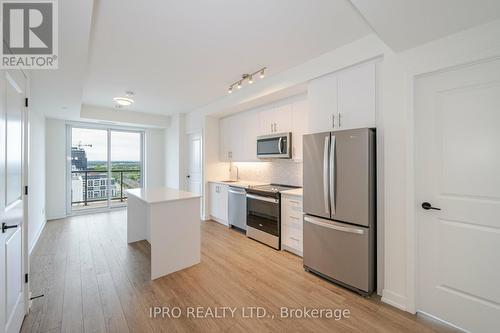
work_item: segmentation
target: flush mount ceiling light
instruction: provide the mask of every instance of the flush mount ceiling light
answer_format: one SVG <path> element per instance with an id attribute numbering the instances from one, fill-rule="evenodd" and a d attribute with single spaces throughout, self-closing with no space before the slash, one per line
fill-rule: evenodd
<path id="1" fill-rule="evenodd" d="M 115 103 L 115 107 L 117 108 L 121 108 L 123 107 L 132 105 L 134 102 L 133 96 L 134 96 L 133 92 L 127 91 L 126 93 L 126 97 L 117 97 L 113 98 L 113 100 Z"/>
<path id="2" fill-rule="evenodd" d="M 237 89 L 241 89 L 242 88 L 242 84 L 246 81 L 250 84 L 254 83 L 254 79 L 258 73 L 261 79 L 264 78 L 267 67 L 264 67 L 250 74 L 246 73 L 247 74 L 242 74 L 241 79 L 231 84 L 228 90 L 229 95 L 233 92 L 233 88 L 236 87 Z"/>

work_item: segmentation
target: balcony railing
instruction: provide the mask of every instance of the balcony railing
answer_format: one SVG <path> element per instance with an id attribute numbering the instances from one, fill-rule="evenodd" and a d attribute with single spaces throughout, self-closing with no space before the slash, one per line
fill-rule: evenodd
<path id="1" fill-rule="evenodd" d="M 71 199 L 72 207 L 79 206 L 83 207 L 108 201 L 108 195 L 110 201 L 120 203 L 125 202 L 127 198 L 126 193 L 127 189 L 140 187 L 141 179 L 141 170 L 111 170 L 111 179 L 108 179 L 108 171 L 84 170 L 77 170 L 71 171 L 72 176 Z M 110 196 L 108 191 L 111 191 Z"/>

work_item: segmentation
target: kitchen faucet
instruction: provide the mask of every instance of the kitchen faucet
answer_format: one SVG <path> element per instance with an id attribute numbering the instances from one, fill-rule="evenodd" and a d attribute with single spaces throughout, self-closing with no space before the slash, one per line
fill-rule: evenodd
<path id="1" fill-rule="evenodd" d="M 229 170 L 231 176 L 231 171 L 233 167 L 236 168 L 236 181 L 240 180 L 239 179 L 239 169 L 235 164 L 234 166 L 231 162 Z"/>

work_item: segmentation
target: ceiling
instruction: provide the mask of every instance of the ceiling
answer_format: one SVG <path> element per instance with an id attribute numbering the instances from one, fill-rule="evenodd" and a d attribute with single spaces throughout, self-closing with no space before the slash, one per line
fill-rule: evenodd
<path id="1" fill-rule="evenodd" d="M 395 51 L 400 51 L 414 47 L 478 25 L 493 20 L 500 18 L 500 0 L 350 0 L 366 19 L 374 30 L 385 43 Z"/>
<path id="2" fill-rule="evenodd" d="M 169 114 L 192 110 L 225 95 L 229 84 L 240 78 L 241 73 L 252 72 L 264 66 L 269 68 L 269 75 L 285 70 L 369 34 L 371 30 L 347 0 L 246 0 L 214 0 L 208 1 L 150 0 L 147 6 L 142 2 L 119 0 L 95 1 L 94 14 L 87 71 L 83 94 L 83 103 L 92 105 L 112 107 L 112 97 L 123 95 L 127 90 L 134 91 L 136 103 L 129 109 L 144 112 Z"/>
<path id="3" fill-rule="evenodd" d="M 295 0 L 151 0 L 146 3 L 130 0 L 59 0 L 59 70 L 33 70 L 31 89 L 32 105 L 50 117 L 78 120 L 82 104 L 109 108 L 113 106 L 112 98 L 133 90 L 136 103 L 127 110 L 166 115 L 189 111 L 227 96 L 228 85 L 237 80 L 242 73 L 252 72 L 265 65 L 269 68 L 268 75 L 279 73 L 313 58 L 375 32 L 382 41 L 396 51 L 404 50 L 480 24 L 500 17 L 500 1 L 496 0 Z"/>

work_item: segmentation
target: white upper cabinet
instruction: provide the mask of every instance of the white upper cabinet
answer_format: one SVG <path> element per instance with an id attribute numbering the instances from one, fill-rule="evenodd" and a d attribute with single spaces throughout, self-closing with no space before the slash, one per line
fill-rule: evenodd
<path id="1" fill-rule="evenodd" d="M 308 94 L 310 106 L 309 131 L 311 133 L 367 127 L 375 127 L 376 95 L 376 68 L 374 63 L 365 64 L 336 73 L 330 74 L 311 81 L 308 87 Z"/>
<path id="2" fill-rule="evenodd" d="M 221 119 L 220 124 L 220 144 L 221 160 L 226 161 L 256 161 L 256 139 L 259 134 L 259 121 L 256 112 L 245 112 L 236 115 Z"/>
<path id="3" fill-rule="evenodd" d="M 338 82 L 337 75 L 334 73 L 316 79 L 311 81 L 308 87 L 308 96 L 310 109 L 309 118 L 309 133 L 314 133 L 335 130 L 335 122 L 338 112 L 338 104 L 337 100 L 338 90 Z"/>
<path id="4" fill-rule="evenodd" d="M 368 127 L 375 127 L 376 91 L 375 63 L 367 64 L 339 73 L 338 80 L 338 114 L 337 129 L 348 129 Z"/>
<path id="5" fill-rule="evenodd" d="M 259 135 L 268 135 L 278 133 L 290 132 L 292 130 L 291 115 L 291 104 L 288 104 L 272 108 L 259 111 L 259 122 L 260 126 Z"/>

